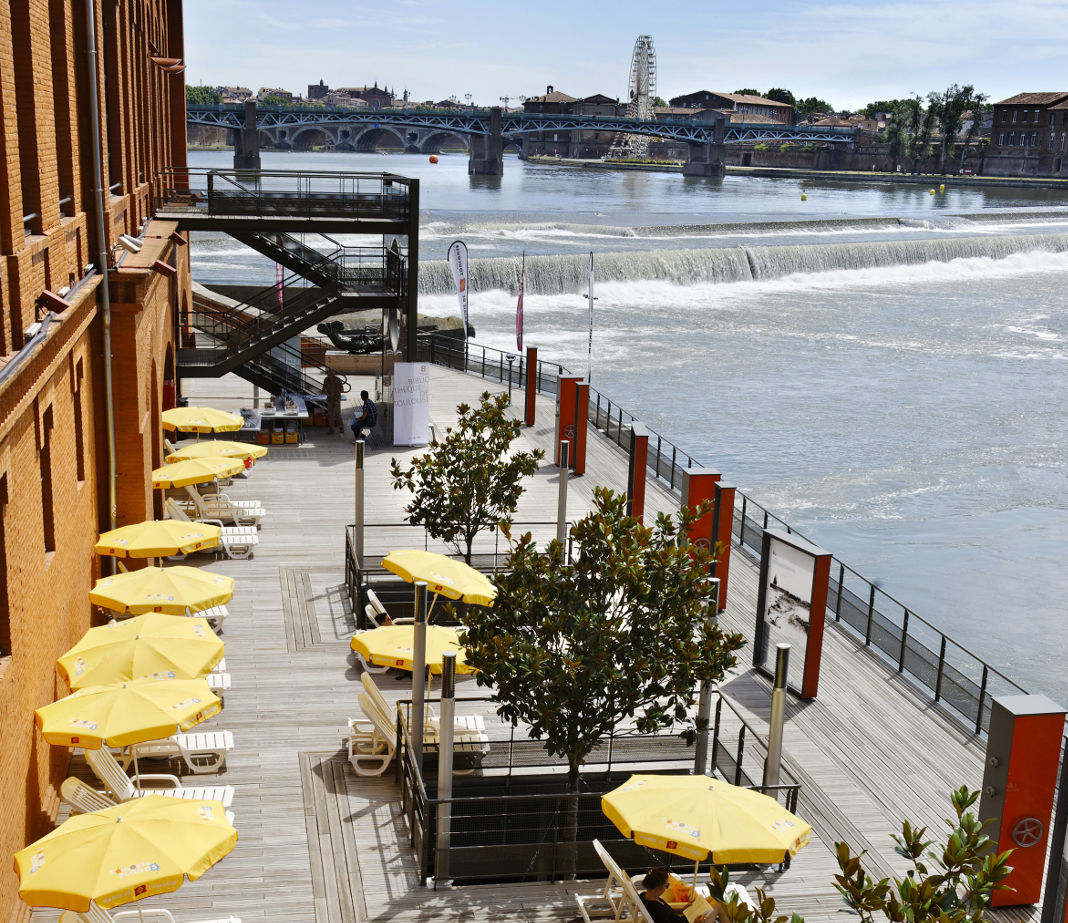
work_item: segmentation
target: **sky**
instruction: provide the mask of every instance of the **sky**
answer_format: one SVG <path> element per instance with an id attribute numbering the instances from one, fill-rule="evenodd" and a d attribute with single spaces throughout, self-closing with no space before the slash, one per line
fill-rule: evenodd
<path id="1" fill-rule="evenodd" d="M 665 99 L 695 91 L 786 88 L 799 98 L 817 96 L 838 109 L 856 109 L 874 101 L 944 90 L 952 84 L 971 84 L 994 102 L 1021 92 L 1068 90 L 1064 37 L 1068 34 L 1068 4 L 1061 0 L 936 0 L 860 3 L 754 0 L 747 3 L 572 0 L 439 2 L 435 0 L 314 0 L 307 5 L 279 0 L 184 0 L 186 80 L 190 85 L 276 87 L 302 94 L 321 80 L 331 87 L 373 85 L 408 92 L 413 101 L 471 98 L 473 105 L 518 105 L 518 97 L 541 95 L 548 85 L 577 98 L 599 93 L 625 99 L 628 95 L 631 57 L 638 35 L 651 35 L 656 53 L 655 92 Z"/>

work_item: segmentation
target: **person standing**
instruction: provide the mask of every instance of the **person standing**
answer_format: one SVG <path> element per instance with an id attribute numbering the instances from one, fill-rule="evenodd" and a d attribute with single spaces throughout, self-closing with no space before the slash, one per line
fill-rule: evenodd
<path id="1" fill-rule="evenodd" d="M 338 375 L 331 369 L 328 373 L 323 385 L 327 403 L 327 423 L 329 433 L 342 434 L 341 398 L 344 386 Z"/>
<path id="2" fill-rule="evenodd" d="M 363 390 L 360 394 L 362 405 L 359 412 L 353 419 L 350 425 L 355 439 L 363 438 L 362 430 L 366 430 L 369 435 L 377 421 L 377 408 L 375 404 L 370 398 L 367 391 Z"/>

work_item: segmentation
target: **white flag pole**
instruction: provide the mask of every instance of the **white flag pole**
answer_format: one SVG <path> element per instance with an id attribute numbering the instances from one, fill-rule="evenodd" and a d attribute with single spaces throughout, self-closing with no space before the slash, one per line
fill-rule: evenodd
<path id="1" fill-rule="evenodd" d="M 588 294 L 584 296 L 588 299 L 589 328 L 588 333 L 588 364 L 587 383 L 590 383 L 592 379 L 592 342 L 594 326 L 594 255 L 591 250 L 589 261 L 589 289 Z"/>

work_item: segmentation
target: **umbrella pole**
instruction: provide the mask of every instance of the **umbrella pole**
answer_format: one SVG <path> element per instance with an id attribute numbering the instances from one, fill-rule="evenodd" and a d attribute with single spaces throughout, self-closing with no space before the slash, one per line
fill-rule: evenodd
<path id="1" fill-rule="evenodd" d="M 423 750 L 426 664 L 426 626 L 428 585 L 424 582 L 415 582 L 413 665 L 412 700 L 411 722 L 413 757 L 421 779 Z"/>

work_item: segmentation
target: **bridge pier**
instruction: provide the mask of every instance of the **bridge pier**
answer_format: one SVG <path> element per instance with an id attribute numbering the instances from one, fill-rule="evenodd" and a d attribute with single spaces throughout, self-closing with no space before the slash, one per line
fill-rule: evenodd
<path id="1" fill-rule="evenodd" d="M 688 142 L 689 158 L 682 171 L 684 176 L 721 177 L 725 176 L 725 117 L 718 117 L 714 123 L 714 132 L 713 139 L 707 142 Z"/>
<path id="2" fill-rule="evenodd" d="M 500 107 L 493 107 L 490 111 L 490 134 L 484 136 L 472 135 L 470 139 L 469 158 L 469 175 L 480 175 L 499 176 L 503 175 L 503 152 L 504 144 L 502 136 L 502 111 Z"/>
<path id="3" fill-rule="evenodd" d="M 244 119 L 243 128 L 235 133 L 234 170 L 261 170 L 261 165 L 259 138 L 256 120 L 256 100 L 246 100 L 244 107 Z"/>

